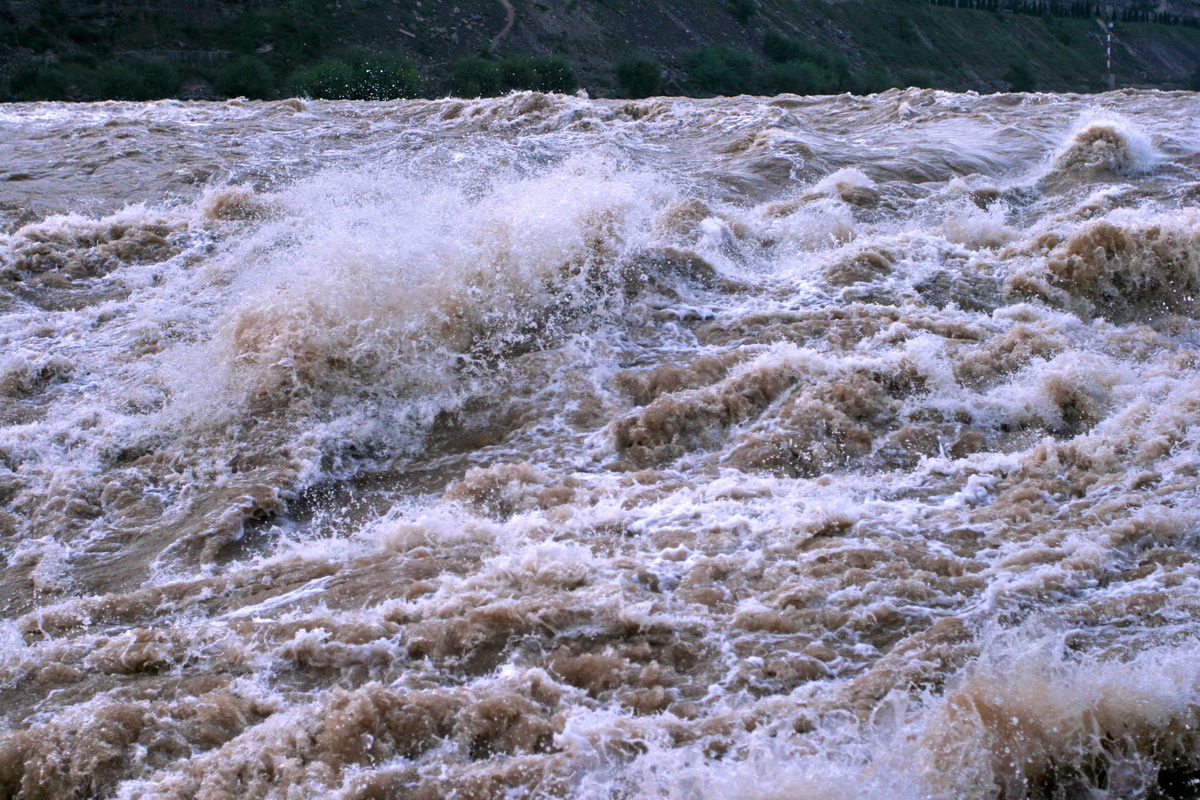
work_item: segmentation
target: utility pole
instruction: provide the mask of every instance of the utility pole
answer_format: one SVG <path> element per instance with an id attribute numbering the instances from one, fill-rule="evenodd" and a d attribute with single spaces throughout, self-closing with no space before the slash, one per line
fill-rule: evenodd
<path id="1" fill-rule="evenodd" d="M 1116 86 L 1115 76 L 1112 67 L 1112 36 L 1113 22 L 1096 19 L 1097 22 L 1105 34 L 1106 56 L 1106 69 L 1104 77 L 1104 81 L 1105 85 L 1108 90 L 1115 90 Z"/>

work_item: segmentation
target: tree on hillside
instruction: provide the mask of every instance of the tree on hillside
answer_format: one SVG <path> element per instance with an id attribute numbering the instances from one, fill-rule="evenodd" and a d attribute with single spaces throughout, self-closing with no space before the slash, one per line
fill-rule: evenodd
<path id="1" fill-rule="evenodd" d="M 813 63 L 801 61 L 791 61 L 773 67 L 763 75 L 762 80 L 765 89 L 772 94 L 791 93 L 801 95 L 823 94 L 832 91 L 832 80 L 830 76 Z"/>
<path id="2" fill-rule="evenodd" d="M 331 99 L 376 100 L 415 97 L 420 93 L 421 85 L 419 76 L 413 64 L 407 58 L 377 53 L 361 48 L 352 48 L 340 59 L 327 60 L 295 73 L 289 81 L 289 88 L 294 94 Z"/>
<path id="3" fill-rule="evenodd" d="M 530 59 L 536 78 L 536 83 L 528 88 L 546 92 L 570 93 L 575 91 L 578 87 L 578 80 L 573 69 L 567 61 L 561 58 L 553 56 L 538 56 Z"/>
<path id="4" fill-rule="evenodd" d="M 633 98 L 643 98 L 656 95 L 661 91 L 662 67 L 654 58 L 644 54 L 634 54 L 623 58 L 618 63 L 616 69 L 616 77 L 623 94 Z"/>
<path id="5" fill-rule="evenodd" d="M 524 57 L 516 57 L 506 59 L 496 65 L 500 75 L 501 86 L 506 90 L 520 90 L 533 88 L 538 82 L 538 77 L 536 69 L 531 60 Z"/>
<path id="6" fill-rule="evenodd" d="M 701 93 L 721 95 L 736 95 L 753 91 L 755 68 L 753 56 L 723 43 L 695 50 L 687 56 L 686 63 L 688 82 L 694 90 Z"/>
<path id="7" fill-rule="evenodd" d="M 348 99 L 351 92 L 350 87 L 354 77 L 349 65 L 339 60 L 328 60 L 298 71 L 292 75 L 288 81 L 288 90 L 290 94 L 314 98 L 335 99 Z"/>
<path id="8" fill-rule="evenodd" d="M 213 80 L 213 86 L 216 91 L 228 97 L 245 97 L 251 99 L 266 99 L 274 95 L 274 80 L 270 70 L 260 57 L 252 55 L 243 55 L 229 61 L 220 68 Z"/>
<path id="9" fill-rule="evenodd" d="M 767 30 L 763 36 L 763 52 L 771 60 L 777 63 L 783 63 L 795 60 L 815 62 L 819 59 L 819 50 L 799 40 L 792 38 L 773 30 Z"/>
<path id="10" fill-rule="evenodd" d="M 757 4 L 756 0 L 728 0 L 727 9 L 732 16 L 740 23 L 744 25 L 747 24 L 757 11 Z"/>
<path id="11" fill-rule="evenodd" d="M 179 71 L 170 63 L 160 59 L 143 59 L 133 58 L 101 63 L 91 79 L 88 92 L 91 96 L 108 99 L 142 101 L 169 98 L 177 93 L 183 81 Z"/>
<path id="12" fill-rule="evenodd" d="M 34 57 L 21 60 L 11 67 L 8 75 L 6 92 L 0 84 L 0 101 L 58 100 L 67 100 L 70 81 L 68 74 L 56 65 L 51 64 L 41 57 Z"/>
<path id="13" fill-rule="evenodd" d="M 1036 92 L 1037 85 L 1036 76 L 1027 62 L 1015 62 L 1010 67 L 1003 78 L 1009 85 L 1011 92 Z"/>
<path id="14" fill-rule="evenodd" d="M 459 97 L 482 97 L 495 96 L 501 93 L 502 80 L 501 71 L 495 63 L 481 57 L 464 58 L 456 63 L 447 81 L 448 94 Z"/>

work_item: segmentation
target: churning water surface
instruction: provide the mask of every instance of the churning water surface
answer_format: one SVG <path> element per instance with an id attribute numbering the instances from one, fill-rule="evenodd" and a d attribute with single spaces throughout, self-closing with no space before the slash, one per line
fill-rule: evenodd
<path id="1" fill-rule="evenodd" d="M 911 90 L 866 97 L 613 101 L 525 93 L 478 101 L 30 104 L 0 105 L 0 795 L 24 798 L 657 798 L 737 800 L 848 798 L 1192 797 L 1200 784 L 1200 100 L 1190 92 L 980 96 Z"/>

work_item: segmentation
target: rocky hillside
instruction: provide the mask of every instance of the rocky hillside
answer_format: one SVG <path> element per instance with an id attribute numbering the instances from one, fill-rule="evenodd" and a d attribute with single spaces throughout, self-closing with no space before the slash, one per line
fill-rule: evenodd
<path id="1" fill-rule="evenodd" d="M 1173 88 L 1187 87 L 1200 65 L 1200 28 L 1187 3 L 1148 7 L 1143 0 L 1122 0 L 1103 4 L 965 0 L 463 0 L 0 0 L 0 64 L 8 99 L 248 95 L 336 92 L 354 75 L 389 76 L 362 96 L 495 93 L 512 87 L 564 89 L 578 84 L 595 95 L 874 91 L 894 85 L 920 85 L 954 89 L 1090 91 L 1104 88 L 1104 35 L 1095 14 L 1114 19 L 1116 84 Z"/>

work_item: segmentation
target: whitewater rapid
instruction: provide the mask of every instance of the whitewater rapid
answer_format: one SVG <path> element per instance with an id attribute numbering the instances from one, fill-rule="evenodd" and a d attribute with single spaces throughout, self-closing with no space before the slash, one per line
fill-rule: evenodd
<path id="1" fill-rule="evenodd" d="M 1200 102 L 1192 92 L 984 96 L 897 89 L 871 97 L 602 100 L 528 93 L 472 101 L 0 104 L 0 796 L 26 798 L 686 798 L 1192 798 L 1200 789 Z"/>

